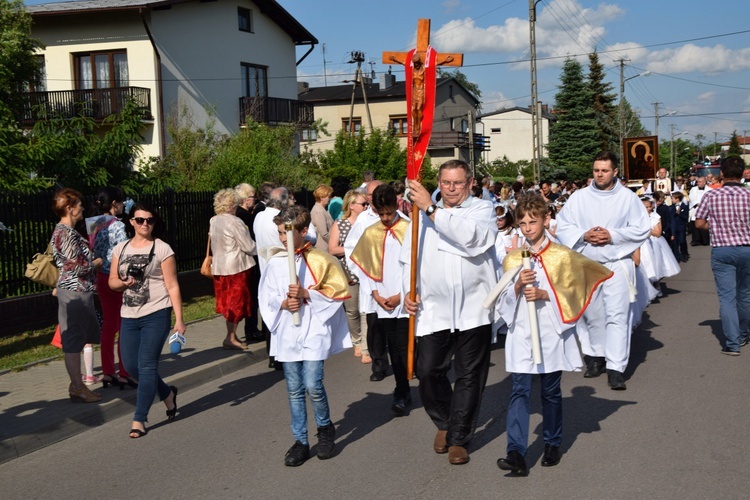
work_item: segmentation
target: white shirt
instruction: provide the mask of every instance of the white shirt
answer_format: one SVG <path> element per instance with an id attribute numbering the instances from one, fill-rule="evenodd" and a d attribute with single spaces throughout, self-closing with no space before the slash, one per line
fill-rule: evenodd
<path id="1" fill-rule="evenodd" d="M 612 190 L 599 190 L 593 182 L 588 188 L 579 190 L 573 193 L 557 216 L 556 238 L 564 245 L 600 263 L 614 262 L 629 256 L 645 242 L 650 234 L 651 226 L 648 214 L 639 198 L 629 189 L 616 182 Z M 596 247 L 584 241 L 584 232 L 598 226 L 608 229 L 613 243 Z"/>
<path id="2" fill-rule="evenodd" d="M 345 262 L 353 276 L 357 276 L 360 282 L 359 301 L 359 309 L 361 313 L 366 314 L 375 312 L 379 307 L 372 297 L 372 292 L 369 286 L 370 280 L 354 262 L 350 258 L 353 251 L 362 235 L 367 228 L 379 221 L 379 217 L 370 207 L 359 215 L 348 234 L 343 246 L 345 253 Z"/>
<path id="3" fill-rule="evenodd" d="M 443 208 L 442 200 L 438 203 L 439 207 L 434 216 L 434 222 L 420 211 L 418 292 L 421 302 L 417 315 L 416 336 L 423 336 L 444 330 L 465 331 L 491 323 L 491 311 L 483 308 L 482 303 L 496 283 L 495 254 L 494 246 L 497 233 L 496 217 L 493 203 L 469 196 L 459 207 Z M 401 251 L 400 261 L 403 265 L 404 295 L 410 290 L 411 224 Z"/>
<path id="4" fill-rule="evenodd" d="M 329 356 L 352 346 L 343 301 L 330 299 L 319 292 L 308 288 L 316 283 L 304 260 L 300 255 L 296 255 L 297 273 L 300 284 L 307 288 L 311 298 L 303 304 L 299 311 L 300 317 L 300 325 L 295 327 L 292 312 L 280 309 L 290 285 L 289 268 L 286 252 L 281 252 L 268 260 L 259 285 L 259 307 L 261 314 L 271 333 L 271 342 L 269 355 L 282 362 L 326 360 Z"/>
<path id="5" fill-rule="evenodd" d="M 264 249 L 268 247 L 277 246 L 282 247 L 279 237 L 278 230 L 278 226 L 273 223 L 273 218 L 280 213 L 279 209 L 271 207 L 265 207 L 267 208 L 257 214 L 253 224 L 253 227 L 256 238 L 256 246 L 258 250 L 258 262 L 261 273 L 265 273 L 266 262 Z"/>
<path id="6" fill-rule="evenodd" d="M 535 301 L 539 329 L 542 358 L 542 363 L 538 365 L 533 362 L 532 344 L 527 302 L 522 292 L 517 297 L 514 289 L 518 274 L 505 288 L 498 299 L 497 308 L 500 316 L 508 326 L 505 348 L 506 371 L 513 373 L 549 373 L 557 371 L 579 371 L 583 365 L 573 329 L 575 324 L 567 324 L 562 322 L 557 303 L 545 272 L 537 267 L 536 261 L 532 260 L 532 270 L 536 271 L 537 287 L 548 292 L 550 301 Z"/>

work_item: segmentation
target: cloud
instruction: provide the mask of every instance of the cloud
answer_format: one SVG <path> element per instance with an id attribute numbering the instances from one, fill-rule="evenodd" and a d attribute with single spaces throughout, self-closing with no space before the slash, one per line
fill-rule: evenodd
<path id="1" fill-rule="evenodd" d="M 445 12 L 450 13 L 458 10 L 463 7 L 461 0 L 445 0 L 442 4 L 442 6 L 445 11 Z"/>
<path id="2" fill-rule="evenodd" d="M 712 91 L 708 92 L 706 92 L 702 94 L 698 95 L 696 99 L 700 101 L 712 101 L 714 100 L 716 96 L 716 92 Z"/>
<path id="3" fill-rule="evenodd" d="M 722 45 L 718 45 L 711 47 L 702 47 L 692 44 L 687 44 L 677 48 L 672 48 L 651 52 L 648 56 L 647 69 L 667 74 L 683 73 L 699 71 L 707 75 L 715 75 L 725 72 L 731 72 L 744 71 L 750 69 L 750 48 L 731 50 Z"/>
<path id="4" fill-rule="evenodd" d="M 488 92 L 483 92 L 482 98 L 480 99 L 482 107 L 482 113 L 489 113 L 501 109 L 514 107 L 520 105 L 514 100 L 508 98 L 502 91 L 490 91 Z"/>

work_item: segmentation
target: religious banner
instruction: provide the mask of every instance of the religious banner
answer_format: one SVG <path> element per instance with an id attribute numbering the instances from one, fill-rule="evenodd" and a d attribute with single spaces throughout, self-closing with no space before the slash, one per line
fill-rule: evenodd
<path id="1" fill-rule="evenodd" d="M 623 139 L 623 174 L 628 181 L 635 180 L 650 179 L 656 177 L 656 171 L 659 165 L 658 152 L 658 136 L 647 136 L 643 137 L 627 138 Z"/>

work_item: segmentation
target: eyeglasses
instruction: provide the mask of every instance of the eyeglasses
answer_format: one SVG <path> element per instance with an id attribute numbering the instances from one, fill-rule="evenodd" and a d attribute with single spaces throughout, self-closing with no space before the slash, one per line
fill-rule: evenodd
<path id="1" fill-rule="evenodd" d="M 144 223 L 148 225 L 153 225 L 155 220 L 154 217 L 143 218 L 141 217 L 135 217 L 133 220 L 139 225 L 144 225 Z"/>
<path id="2" fill-rule="evenodd" d="M 467 181 L 448 181 L 440 180 L 439 183 L 441 187 L 447 188 L 452 187 L 452 188 L 461 189 L 465 187 L 467 183 Z"/>
<path id="3" fill-rule="evenodd" d="M 367 202 L 360 203 L 356 202 L 351 202 L 351 204 L 356 205 L 361 205 L 366 208 L 367 207 L 369 207 L 369 203 Z"/>

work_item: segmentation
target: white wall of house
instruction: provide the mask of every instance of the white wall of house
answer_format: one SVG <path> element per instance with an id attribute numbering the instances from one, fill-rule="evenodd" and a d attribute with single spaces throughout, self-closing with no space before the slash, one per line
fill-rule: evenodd
<path id="1" fill-rule="evenodd" d="M 510 161 L 516 162 L 522 160 L 532 160 L 533 156 L 532 121 L 531 113 L 520 110 L 510 110 L 506 112 L 499 112 L 495 114 L 482 116 L 481 120 L 484 125 L 484 135 L 489 137 L 490 149 L 484 153 L 484 158 L 489 162 L 502 159 L 506 155 Z M 542 142 L 546 147 L 549 137 L 549 123 L 548 119 L 542 119 Z M 500 129 L 500 132 L 493 132 L 492 129 Z"/>
<path id="2" fill-rule="evenodd" d="M 267 67 L 268 97 L 297 99 L 296 57 L 295 46 L 290 36 L 264 14 L 249 0 L 235 2 L 195 2 L 173 5 L 171 9 L 152 11 L 150 21 L 152 33 L 161 56 L 165 114 L 171 113 L 177 103 L 188 106 L 197 124 L 205 124 L 212 112 L 216 120 L 216 131 L 223 133 L 232 133 L 239 130 L 240 118 L 239 101 L 242 96 L 241 62 Z M 238 30 L 237 6 L 251 9 L 254 33 L 250 33 Z"/>
<path id="3" fill-rule="evenodd" d="M 151 97 L 151 112 L 155 121 L 147 123 L 142 133 L 147 139 L 143 144 L 143 157 L 160 155 L 160 134 L 154 130 L 160 119 L 158 104 L 158 94 L 156 82 L 156 59 L 144 28 L 138 17 L 132 14 L 112 13 L 105 15 L 90 16 L 92 15 L 66 16 L 54 20 L 50 18 L 38 18 L 32 26 L 32 36 L 42 41 L 46 48 L 38 52 L 45 57 L 45 81 L 47 91 L 75 90 L 75 77 L 74 54 L 79 53 L 118 50 L 127 51 L 129 86 L 149 88 Z"/>

